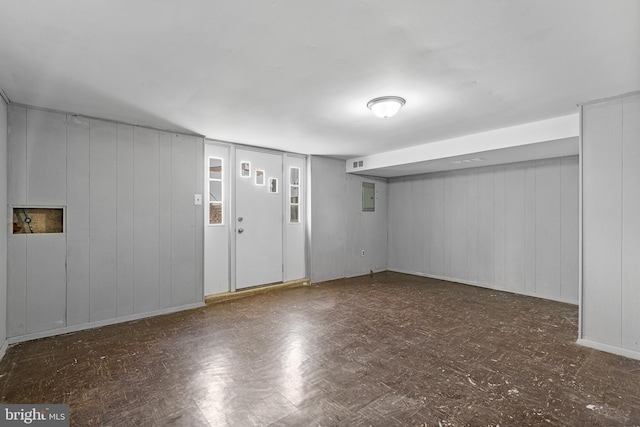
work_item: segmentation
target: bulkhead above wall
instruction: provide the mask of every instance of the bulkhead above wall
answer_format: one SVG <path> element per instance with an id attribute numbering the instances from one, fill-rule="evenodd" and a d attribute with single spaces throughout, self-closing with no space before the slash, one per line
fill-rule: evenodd
<path id="1" fill-rule="evenodd" d="M 442 141 L 350 159 L 346 163 L 346 173 L 383 177 L 393 177 L 413 175 L 482 166 L 487 166 L 550 158 L 562 157 L 578 154 L 579 148 L 579 114 L 566 116 L 464 136 Z"/>

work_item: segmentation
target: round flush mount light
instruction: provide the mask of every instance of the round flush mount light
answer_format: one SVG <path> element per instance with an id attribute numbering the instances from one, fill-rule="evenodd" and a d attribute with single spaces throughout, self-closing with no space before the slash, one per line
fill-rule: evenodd
<path id="1" fill-rule="evenodd" d="M 373 99 L 367 103 L 367 107 L 377 116 L 381 118 L 388 118 L 394 116 L 399 110 L 406 102 L 406 100 L 400 97 L 394 96 L 384 96 Z"/>

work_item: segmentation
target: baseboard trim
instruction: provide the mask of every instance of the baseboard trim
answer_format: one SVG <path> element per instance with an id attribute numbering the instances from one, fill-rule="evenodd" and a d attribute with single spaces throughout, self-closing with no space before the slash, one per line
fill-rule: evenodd
<path id="1" fill-rule="evenodd" d="M 244 289 L 233 292 L 226 292 L 217 294 L 213 294 L 205 297 L 205 303 L 206 305 L 232 300 L 279 290 L 305 286 L 307 286 L 311 283 L 309 279 L 299 279 L 281 283 Z"/>
<path id="2" fill-rule="evenodd" d="M 640 352 L 635 351 L 619 347 L 601 343 L 594 341 L 586 339 L 578 339 L 577 344 L 587 347 L 602 351 L 637 360 L 640 360 Z"/>
<path id="3" fill-rule="evenodd" d="M 137 314 L 130 315 L 126 316 L 78 325 L 71 326 L 40 332 L 7 338 L 7 344 L 9 345 L 32 340 L 70 333 L 131 321 L 158 316 L 201 307 L 206 305 L 202 302 L 174 307 Z"/>
<path id="4" fill-rule="evenodd" d="M 9 344 L 7 339 L 6 341 L 6 338 L 3 344 L 0 348 L 0 362 L 4 357 Z"/>
<path id="5" fill-rule="evenodd" d="M 534 293 L 506 288 L 484 283 L 464 280 L 454 278 L 416 272 L 408 270 L 396 269 L 389 268 L 388 271 L 430 278 L 440 280 L 452 282 L 489 289 L 497 291 L 505 292 L 544 299 L 574 305 L 578 305 L 578 301 L 561 298 L 547 296 Z"/>

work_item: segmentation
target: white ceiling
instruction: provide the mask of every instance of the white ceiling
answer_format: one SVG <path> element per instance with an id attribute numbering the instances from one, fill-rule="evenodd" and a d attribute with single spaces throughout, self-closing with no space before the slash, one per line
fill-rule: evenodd
<path id="1" fill-rule="evenodd" d="M 0 85 L 12 102 L 155 127 L 204 135 L 209 138 L 303 153 L 349 158 L 383 152 L 577 112 L 575 104 L 640 89 L 640 1 L 636 0 L 503 0 L 308 1 L 294 0 L 109 1 L 57 0 L 0 0 Z M 368 100 L 381 95 L 402 95 L 408 102 L 395 118 L 379 120 L 365 107 Z"/>

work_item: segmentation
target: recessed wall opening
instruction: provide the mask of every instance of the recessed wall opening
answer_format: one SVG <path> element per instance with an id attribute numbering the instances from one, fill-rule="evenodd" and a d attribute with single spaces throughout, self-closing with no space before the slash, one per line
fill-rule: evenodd
<path id="1" fill-rule="evenodd" d="M 63 208 L 45 208 L 23 207 L 13 207 L 13 234 L 29 234 L 52 233 L 63 233 Z"/>

